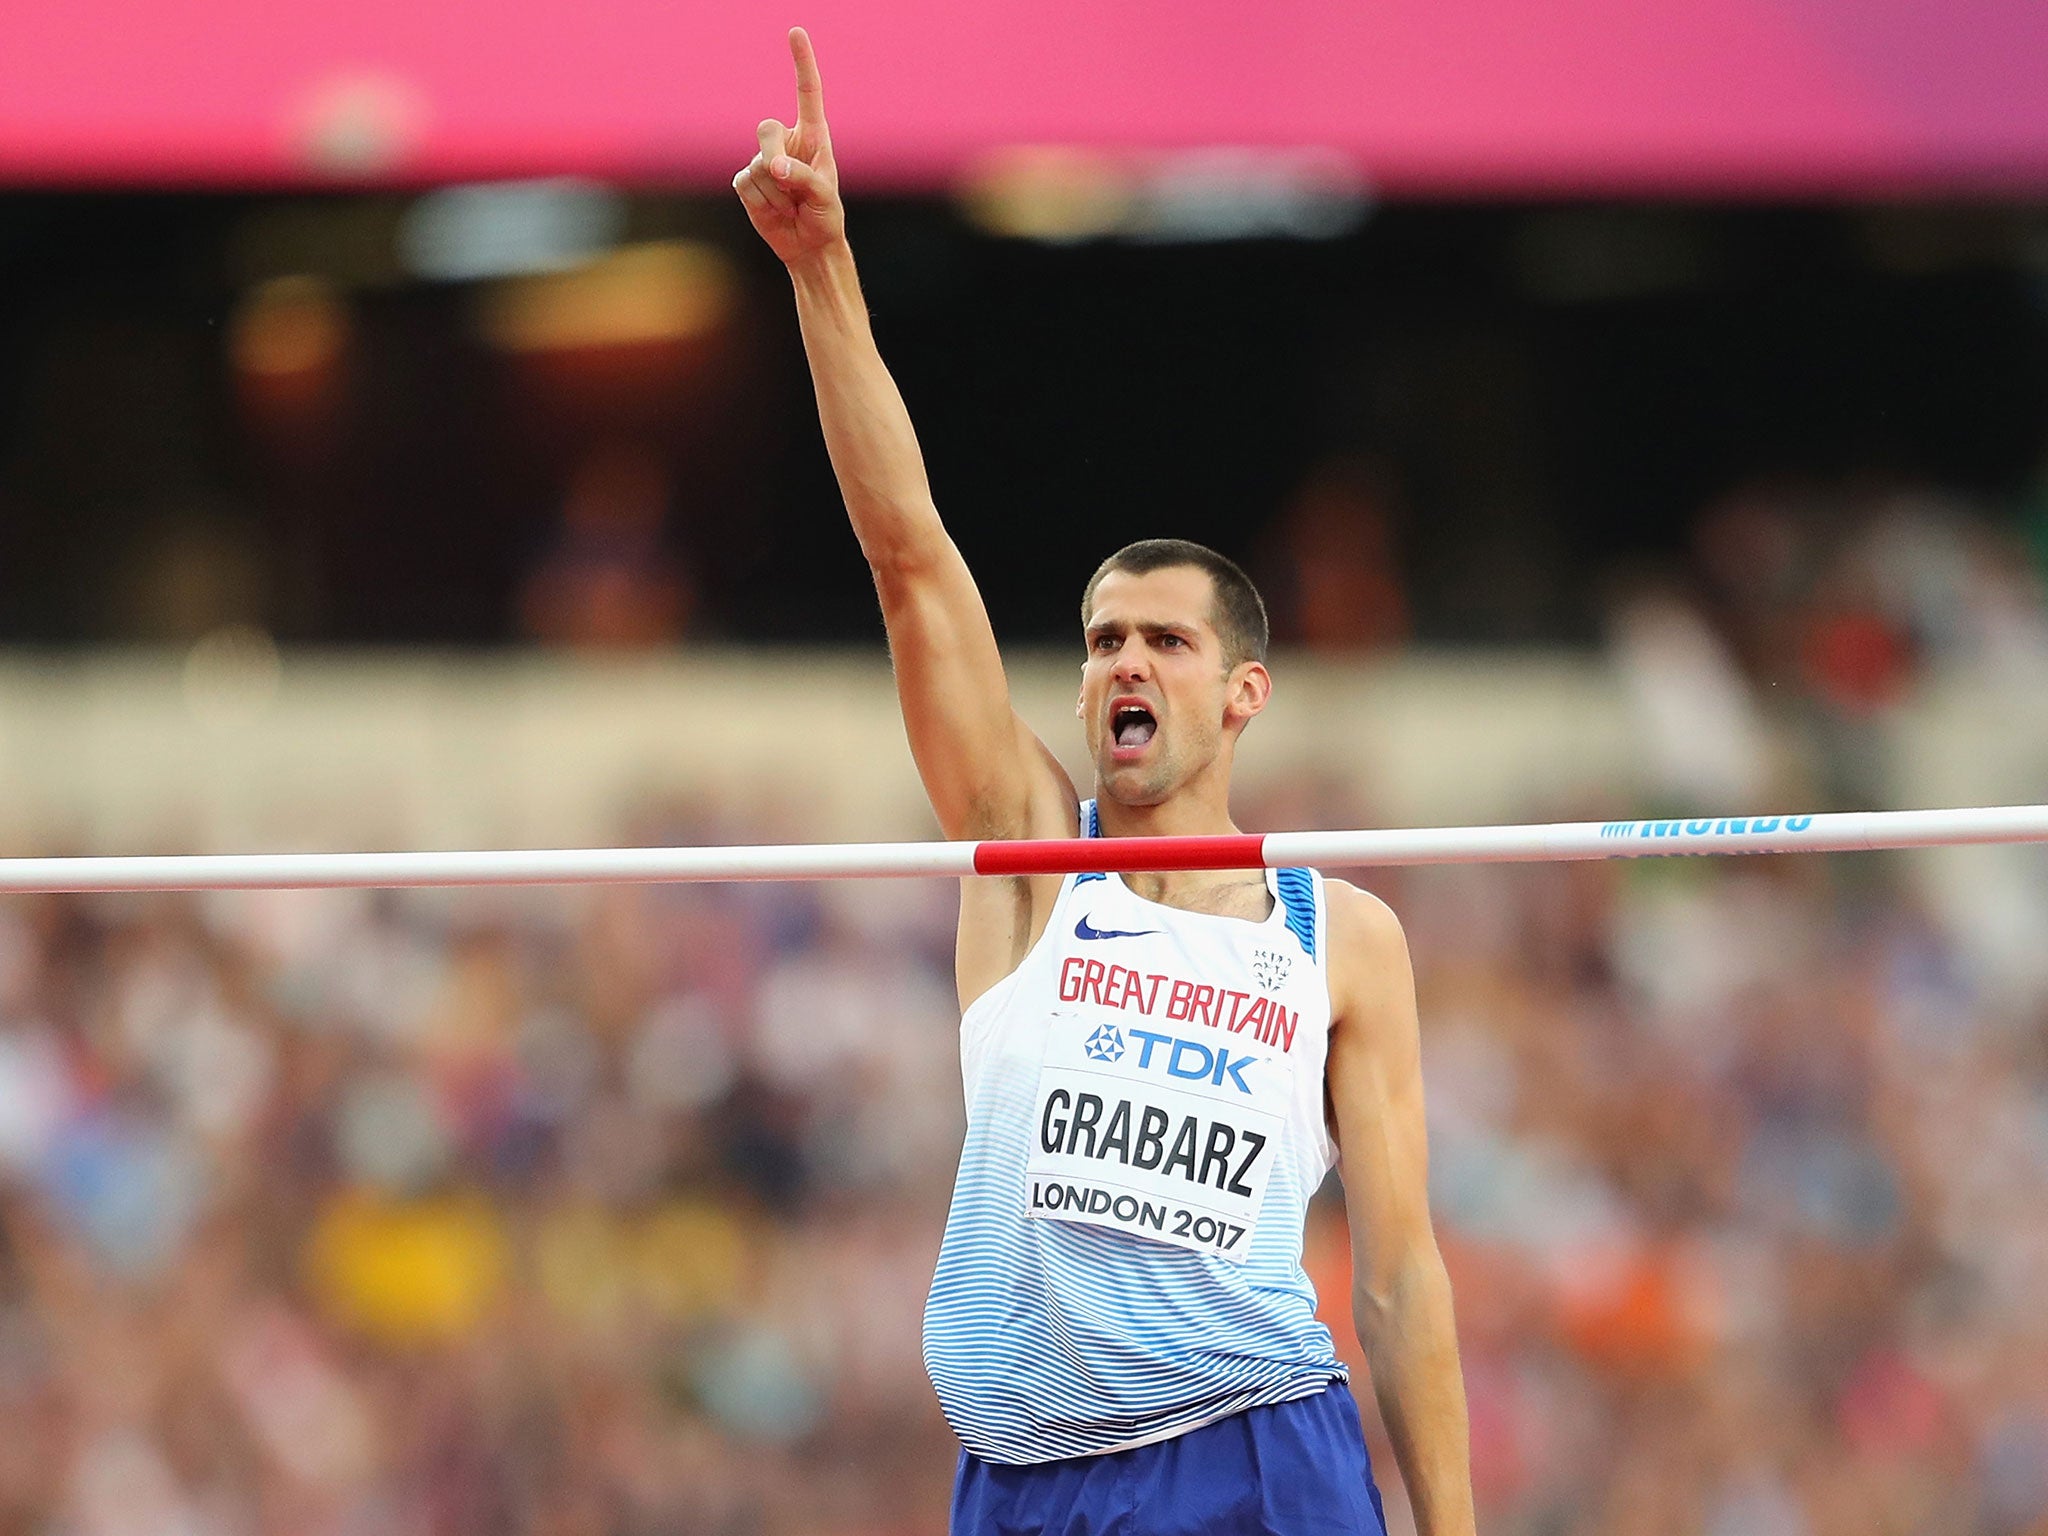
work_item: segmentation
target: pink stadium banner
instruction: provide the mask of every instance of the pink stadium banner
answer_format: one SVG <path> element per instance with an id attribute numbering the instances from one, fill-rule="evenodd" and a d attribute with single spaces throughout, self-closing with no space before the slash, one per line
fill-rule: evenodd
<path id="1" fill-rule="evenodd" d="M 420 183 L 559 174 L 714 188 L 752 151 L 754 121 L 792 110 L 784 29 L 801 22 L 817 41 L 845 175 L 863 190 L 942 188 L 1010 146 L 1072 146 L 1148 153 L 1211 145 L 1331 152 L 1388 195 L 2008 193 L 2048 189 L 2048 2 L 2030 0 L 1025 0 L 805 0 L 797 8 L 699 0 L 184 0 L 8 0 L 0 5 L 0 180 L 10 184 L 231 186 Z"/>

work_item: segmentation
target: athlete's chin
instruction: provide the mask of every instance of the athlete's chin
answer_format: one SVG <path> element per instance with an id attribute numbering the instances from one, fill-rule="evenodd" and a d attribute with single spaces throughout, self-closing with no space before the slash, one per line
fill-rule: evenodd
<path id="1" fill-rule="evenodd" d="M 1136 808 L 1156 806 L 1170 799 L 1176 787 L 1171 775 L 1162 771 L 1160 765 L 1131 764 L 1123 765 L 1112 762 L 1100 766 L 1098 777 L 1099 792 L 1119 805 Z"/>

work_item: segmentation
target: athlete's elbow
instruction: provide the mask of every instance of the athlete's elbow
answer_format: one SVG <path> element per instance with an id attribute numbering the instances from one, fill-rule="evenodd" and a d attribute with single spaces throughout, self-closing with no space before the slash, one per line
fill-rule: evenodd
<path id="1" fill-rule="evenodd" d="M 1373 1340 L 1384 1336 L 1396 1326 L 1407 1292 L 1390 1277 L 1373 1284 L 1363 1281 L 1355 1282 L 1352 1289 L 1353 1318 L 1361 1340 L 1370 1346 Z"/>
<path id="2" fill-rule="evenodd" d="M 893 499 L 879 499 L 867 508 L 856 507 L 853 498 L 848 498 L 851 518 L 862 553 L 880 585 L 913 582 L 937 572 L 951 552 L 951 541 L 934 506 L 929 501 L 909 505 Z"/>
<path id="3" fill-rule="evenodd" d="M 1411 1327 L 1418 1314 L 1449 1310 L 1451 1284 L 1440 1254 L 1433 1240 L 1406 1248 L 1403 1252 L 1369 1268 L 1358 1267 L 1352 1289 L 1353 1316 L 1362 1341 L 1399 1333 Z"/>

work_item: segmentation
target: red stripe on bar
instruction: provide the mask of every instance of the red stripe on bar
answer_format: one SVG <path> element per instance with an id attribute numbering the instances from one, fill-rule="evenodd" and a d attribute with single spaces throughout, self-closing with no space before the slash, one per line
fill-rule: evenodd
<path id="1" fill-rule="evenodd" d="M 975 872 L 982 875 L 1026 875 L 1105 871 L 1123 872 L 1263 868 L 1263 835 L 1239 835 L 995 841 L 978 843 L 974 858 Z"/>

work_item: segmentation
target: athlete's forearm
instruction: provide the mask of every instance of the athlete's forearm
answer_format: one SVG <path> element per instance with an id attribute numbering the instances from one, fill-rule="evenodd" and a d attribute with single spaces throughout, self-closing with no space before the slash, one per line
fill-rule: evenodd
<path id="1" fill-rule="evenodd" d="M 1360 1284 L 1354 1294 L 1354 1317 L 1370 1363 L 1374 1390 L 1416 1518 L 1419 1536 L 1473 1536 L 1475 1521 L 1469 1466 L 1469 1431 L 1449 1280 L 1433 1244 L 1390 1275 L 1383 1293 Z"/>
<path id="2" fill-rule="evenodd" d="M 799 318 L 827 448 L 855 533 L 870 564 L 879 570 L 916 562 L 934 552 L 947 538 L 932 498 L 920 448 L 908 411 L 874 341 L 850 248 L 842 241 L 790 267 Z"/>

